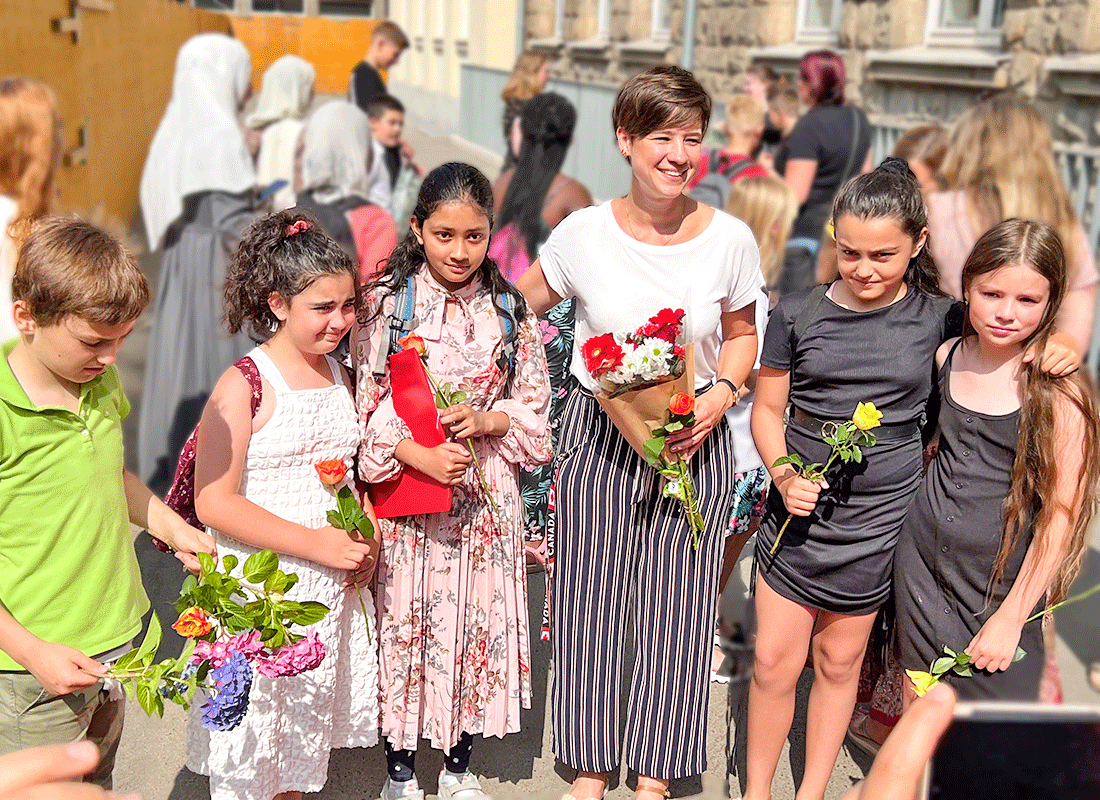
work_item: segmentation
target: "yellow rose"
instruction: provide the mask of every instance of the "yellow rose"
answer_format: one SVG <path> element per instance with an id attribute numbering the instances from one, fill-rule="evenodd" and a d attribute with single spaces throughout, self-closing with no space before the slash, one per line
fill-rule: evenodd
<path id="1" fill-rule="evenodd" d="M 927 672 L 906 669 L 905 672 L 912 682 L 915 693 L 919 697 L 923 696 L 931 687 L 939 683 L 939 677 Z"/>
<path id="2" fill-rule="evenodd" d="M 868 431 L 881 425 L 880 421 L 883 415 L 882 412 L 878 411 L 873 403 L 866 403 L 860 402 L 857 407 L 851 420 L 860 431 Z"/>

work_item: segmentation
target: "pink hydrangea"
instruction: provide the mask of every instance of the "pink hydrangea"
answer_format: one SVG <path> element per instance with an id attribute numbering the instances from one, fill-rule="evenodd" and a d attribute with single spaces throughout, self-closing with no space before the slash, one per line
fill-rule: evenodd
<path id="1" fill-rule="evenodd" d="M 228 661 L 233 652 L 239 652 L 251 661 L 264 650 L 259 631 L 252 631 L 246 634 L 237 634 L 226 639 L 209 642 L 205 640 L 199 640 L 190 659 L 191 663 L 200 663 L 205 660 L 210 660 L 210 668 L 218 668 Z"/>
<path id="2" fill-rule="evenodd" d="M 322 662 L 326 653 L 325 646 L 318 637 L 315 631 L 311 631 L 306 637 L 293 644 L 283 646 L 273 651 L 266 650 L 251 659 L 259 673 L 267 677 L 280 677 L 297 675 L 315 668 Z"/>

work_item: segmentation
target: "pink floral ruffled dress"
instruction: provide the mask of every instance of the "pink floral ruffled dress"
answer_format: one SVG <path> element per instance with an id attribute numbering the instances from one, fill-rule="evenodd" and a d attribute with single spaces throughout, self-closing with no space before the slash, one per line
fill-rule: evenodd
<path id="1" fill-rule="evenodd" d="M 533 314 L 518 326 L 516 372 L 510 392 L 506 392 L 506 377 L 495 364 L 502 335 L 491 295 L 482 291 L 478 278 L 455 292 L 446 291 L 423 268 L 416 277 L 416 333 L 427 341 L 427 364 L 434 377 L 468 392 L 467 403 L 477 410 L 503 412 L 511 419 L 508 434 L 472 440 L 503 520 L 497 518 L 486 500 L 472 465 L 455 491 L 451 512 L 382 520 L 382 549 L 375 587 L 379 608 L 380 680 L 383 733 L 396 748 L 415 749 L 421 736 L 436 748 L 450 750 L 462 732 L 500 737 L 520 729 L 520 710 L 530 706 L 531 687 L 522 504 L 517 481 L 517 464 L 547 462 L 552 454 L 547 419 L 550 395 L 542 337 Z M 352 352 L 358 367 L 357 399 L 364 440 L 358 465 L 364 478 L 373 483 L 397 476 L 403 466 L 393 455 L 398 442 L 411 434 L 390 403 L 388 375 L 377 381 L 370 371 L 381 339 L 382 318 L 355 332 Z M 394 300 L 386 299 L 383 312 L 390 313 Z"/>
<path id="2" fill-rule="evenodd" d="M 240 727 L 228 732 L 209 732 L 201 726 L 197 703 L 189 720 L 187 768 L 210 776 L 210 800 L 268 800 L 284 790 L 319 791 L 326 783 L 330 749 L 373 746 L 378 740 L 378 665 L 374 619 L 365 619 L 354 590 L 343 586 L 347 572 L 281 554 L 281 570 L 297 573 L 300 582 L 287 593 L 287 599 L 322 601 L 331 611 L 313 627 L 328 651 L 320 666 L 299 676 L 271 678 L 255 673 L 246 716 Z M 257 347 L 249 353 L 277 400 L 271 419 L 250 438 L 239 494 L 282 518 L 316 529 L 327 525 L 326 511 L 337 507 L 333 490 L 321 483 L 313 466 L 318 460 L 343 459 L 351 466 L 361 438 L 353 400 L 335 360 L 328 359 L 335 384 L 330 387 L 292 391 L 265 351 Z M 221 556 L 234 554 L 242 562 L 257 549 L 210 528 Z M 366 589 L 362 592 L 369 611 L 373 600 Z"/>

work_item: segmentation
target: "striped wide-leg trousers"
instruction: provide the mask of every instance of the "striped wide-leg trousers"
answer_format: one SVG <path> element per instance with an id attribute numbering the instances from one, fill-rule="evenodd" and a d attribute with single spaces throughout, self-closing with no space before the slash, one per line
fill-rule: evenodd
<path id="1" fill-rule="evenodd" d="M 627 766 L 646 776 L 669 779 L 701 774 L 706 769 L 706 737 L 710 668 L 722 548 L 734 484 L 732 436 L 723 419 L 690 462 L 706 526 L 696 550 L 687 517 L 677 501 L 661 497 L 662 478 L 631 449 L 590 394 L 575 389 L 563 415 L 557 467 L 557 549 L 551 593 L 551 631 L 554 665 L 552 708 L 554 752 L 561 761 L 576 769 L 600 773 L 616 771 L 624 754 Z M 621 743 L 620 699 L 624 668 L 623 647 L 626 631 L 633 629 L 635 655 Z"/>

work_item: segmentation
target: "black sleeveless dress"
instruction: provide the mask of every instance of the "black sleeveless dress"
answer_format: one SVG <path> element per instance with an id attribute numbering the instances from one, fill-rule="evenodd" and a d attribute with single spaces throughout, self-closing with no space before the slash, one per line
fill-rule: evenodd
<path id="1" fill-rule="evenodd" d="M 986 594 L 1003 533 L 1003 502 L 1009 493 L 1018 432 L 1019 411 L 1004 415 L 987 415 L 965 409 L 952 400 L 950 392 L 950 367 L 958 342 L 939 371 L 942 404 L 939 417 L 941 433 L 939 449 L 905 519 L 895 556 L 894 587 L 902 667 L 927 671 L 931 662 L 944 654 L 943 646 L 962 652 L 992 613 L 999 607 L 1018 575 L 1034 532 L 1028 527 L 1006 565 L 1004 576 L 987 607 Z M 1024 625 L 1020 642 L 1028 656 L 999 673 L 975 672 L 971 678 L 948 678 L 962 700 L 1037 700 L 1045 657 L 1040 619 Z"/>

